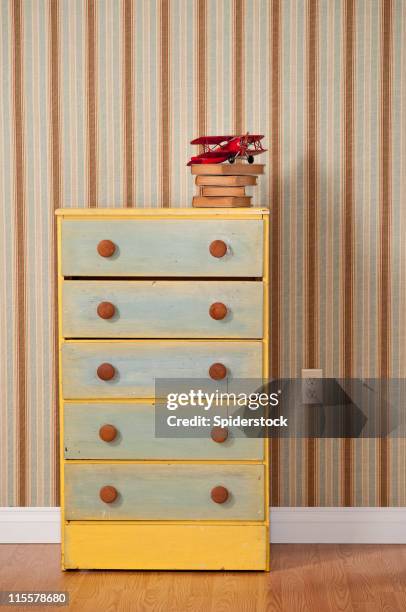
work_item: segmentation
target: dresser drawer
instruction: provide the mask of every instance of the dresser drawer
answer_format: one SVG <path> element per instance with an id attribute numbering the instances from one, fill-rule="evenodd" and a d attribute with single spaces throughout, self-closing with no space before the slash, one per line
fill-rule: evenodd
<path id="1" fill-rule="evenodd" d="M 179 219 L 147 219 L 75 220 L 63 219 L 62 224 L 62 253 L 61 266 L 63 276 L 116 276 L 163 277 L 167 276 L 214 277 L 261 277 L 263 272 L 263 220 Z M 209 249 L 214 241 L 222 241 L 228 250 L 220 257 L 211 254 Z"/>
<path id="2" fill-rule="evenodd" d="M 66 459 L 162 459 L 177 460 L 181 459 L 206 460 L 262 460 L 264 456 L 264 440 L 259 438 L 241 437 L 241 430 L 229 428 L 227 440 L 217 443 L 211 437 L 211 429 L 207 428 L 207 438 L 159 438 L 155 436 L 155 408 L 153 404 L 125 403 L 76 403 L 64 402 L 64 446 Z"/>
<path id="3" fill-rule="evenodd" d="M 63 284 L 62 320 L 64 337 L 78 338 L 83 337 L 154 338 L 261 338 L 263 333 L 263 283 L 258 281 L 99 281 L 67 280 Z M 215 319 L 216 313 L 210 314 L 211 305 L 218 303 L 224 304 L 226 308 L 224 319 Z"/>
<path id="4" fill-rule="evenodd" d="M 209 379 L 209 368 L 215 363 L 220 363 L 225 366 L 227 374 L 223 381 L 216 381 L 216 385 L 232 384 L 232 378 L 251 378 L 258 379 L 262 377 L 262 341 L 256 341 L 148 341 L 144 340 L 132 341 L 69 341 L 62 344 L 62 381 L 63 397 L 67 399 L 100 398 L 151 398 L 155 396 L 155 378 L 182 379 Z M 114 376 L 109 380 L 101 379 L 98 375 L 105 375 L 106 371 Z M 102 364 L 109 364 L 108 368 L 99 369 Z"/>
<path id="5" fill-rule="evenodd" d="M 256 523 L 248 524 L 213 524 L 193 522 L 185 523 L 151 523 L 116 521 L 71 521 L 64 524 L 64 569 L 75 569 L 168 570 L 244 570 L 265 570 L 267 566 L 267 555 L 269 547 L 268 529 L 265 525 Z M 227 579 L 221 575 L 221 581 Z M 168 610 L 177 608 L 168 606 Z"/>
<path id="6" fill-rule="evenodd" d="M 66 464 L 65 469 L 65 519 L 72 520 L 236 520 L 264 521 L 264 465 L 215 465 L 155 464 L 88 464 Z M 225 489 L 228 496 L 222 503 L 212 490 L 219 487 Z M 102 501 L 102 496 L 111 501 Z M 213 501 L 212 496 L 219 501 Z"/>

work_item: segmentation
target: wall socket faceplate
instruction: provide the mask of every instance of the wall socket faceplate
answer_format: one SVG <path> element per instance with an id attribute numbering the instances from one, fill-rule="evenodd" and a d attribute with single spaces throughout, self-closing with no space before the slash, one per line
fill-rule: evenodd
<path id="1" fill-rule="evenodd" d="M 323 369 L 302 369 L 302 404 L 322 404 L 323 400 L 323 387 L 322 383 L 323 373 Z"/>

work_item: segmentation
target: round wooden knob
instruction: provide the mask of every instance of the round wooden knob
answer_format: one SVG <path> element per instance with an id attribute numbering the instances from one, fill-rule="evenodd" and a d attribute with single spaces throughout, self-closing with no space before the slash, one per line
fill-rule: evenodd
<path id="1" fill-rule="evenodd" d="M 104 424 L 99 430 L 99 435 L 100 439 L 106 442 L 112 442 L 116 437 L 118 432 L 115 426 L 110 424 Z"/>
<path id="2" fill-rule="evenodd" d="M 97 369 L 97 374 L 100 379 L 106 381 L 110 380 L 114 377 L 115 373 L 115 369 L 114 366 L 108 363 L 102 363 Z"/>
<path id="3" fill-rule="evenodd" d="M 106 485 L 101 488 L 99 493 L 100 497 L 101 500 L 106 503 L 110 503 L 114 502 L 117 498 L 118 494 L 118 492 L 115 487 L 110 485 Z"/>
<path id="4" fill-rule="evenodd" d="M 211 243 L 209 247 L 209 251 L 212 256 L 217 258 L 221 258 L 226 254 L 227 250 L 227 246 L 225 242 L 221 240 L 216 240 Z"/>
<path id="5" fill-rule="evenodd" d="M 108 302 L 102 302 L 98 305 L 97 309 L 97 313 L 100 318 L 105 319 L 109 319 L 113 317 L 115 313 L 115 307 L 112 303 Z"/>
<path id="6" fill-rule="evenodd" d="M 210 306 L 209 313 L 212 318 L 216 320 L 221 320 L 225 318 L 227 314 L 227 308 L 223 303 L 217 302 L 215 303 L 214 303 Z"/>
<path id="7" fill-rule="evenodd" d="M 228 437 L 228 429 L 219 426 L 215 426 L 211 431 L 211 436 L 212 440 L 218 443 L 222 443 L 226 441 Z"/>
<path id="8" fill-rule="evenodd" d="M 225 366 L 221 363 L 215 363 L 210 366 L 209 371 L 209 375 L 212 379 L 217 380 L 221 380 L 225 378 L 227 374 L 227 370 Z"/>
<path id="9" fill-rule="evenodd" d="M 116 249 L 115 245 L 112 241 L 108 240 L 102 240 L 98 243 L 97 248 L 97 250 L 100 256 L 105 257 L 110 257 L 114 254 Z"/>
<path id="10" fill-rule="evenodd" d="M 211 499 L 216 503 L 221 504 L 226 502 L 229 496 L 228 490 L 225 487 L 221 486 L 215 486 L 211 491 Z"/>

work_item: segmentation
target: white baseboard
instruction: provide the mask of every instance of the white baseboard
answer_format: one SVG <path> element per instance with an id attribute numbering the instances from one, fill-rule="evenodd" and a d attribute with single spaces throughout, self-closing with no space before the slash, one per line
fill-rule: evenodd
<path id="1" fill-rule="evenodd" d="M 304 544 L 308 543 L 379 544 L 406 544 L 406 508 L 400 508 L 396 507 L 386 508 L 373 507 L 369 508 L 357 507 L 344 508 L 340 507 L 280 507 L 271 509 L 271 543 L 297 543 Z"/>
<path id="2" fill-rule="evenodd" d="M 350 508 L 324 507 L 313 508 L 291 507 L 271 508 L 271 543 L 336 543 L 383 544 L 387 543 L 406 544 L 406 508 L 364 508 L 354 507 Z M 60 543 L 60 509 L 56 507 L 2 507 L 0 511 L 0 543 Z"/>
<path id="3" fill-rule="evenodd" d="M 58 543 L 61 541 L 60 518 L 60 507 L 0 507 L 0 544 L 15 543 Z"/>

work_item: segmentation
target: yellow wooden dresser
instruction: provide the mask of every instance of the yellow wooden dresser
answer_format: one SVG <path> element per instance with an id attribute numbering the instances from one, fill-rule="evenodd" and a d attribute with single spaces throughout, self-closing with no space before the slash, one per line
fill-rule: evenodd
<path id="1" fill-rule="evenodd" d="M 63 569 L 112 569 L 269 570 L 268 440 L 236 436 L 209 431 L 206 439 L 157 438 L 154 427 L 154 383 L 156 378 L 233 379 L 268 377 L 268 299 L 269 221 L 267 209 L 62 209 L 57 211 L 58 252 L 62 546 Z"/>

